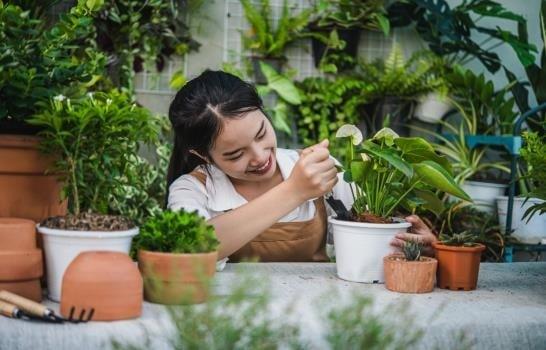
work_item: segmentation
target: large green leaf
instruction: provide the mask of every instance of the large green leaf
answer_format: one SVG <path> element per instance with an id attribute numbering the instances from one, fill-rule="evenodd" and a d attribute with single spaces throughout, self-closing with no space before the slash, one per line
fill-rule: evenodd
<path id="1" fill-rule="evenodd" d="M 360 147 L 367 153 L 374 157 L 378 157 L 386 161 L 409 178 L 413 177 L 413 169 L 409 163 L 404 160 L 393 150 L 389 148 L 382 149 L 381 147 L 371 141 L 367 141 L 362 143 Z"/>
<path id="2" fill-rule="evenodd" d="M 423 207 L 438 216 L 441 215 L 445 208 L 443 201 L 432 191 L 419 189 L 414 189 L 413 191 L 415 195 L 424 201 Z"/>
<path id="3" fill-rule="evenodd" d="M 351 162 L 350 166 L 351 176 L 352 180 L 356 182 L 356 183 L 360 183 L 364 181 L 371 166 L 371 162 L 369 161 L 355 160 Z"/>
<path id="4" fill-rule="evenodd" d="M 418 163 L 427 160 L 431 160 L 439 164 L 451 174 L 452 172 L 452 167 L 447 158 L 437 155 L 431 144 L 422 138 L 418 137 L 413 137 L 409 138 L 401 137 L 394 140 L 394 143 L 402 150 L 404 159 L 405 159 L 412 163 Z"/>
<path id="5" fill-rule="evenodd" d="M 449 173 L 440 165 L 432 161 L 425 161 L 414 165 L 415 170 L 421 181 L 431 186 L 436 189 L 443 191 L 468 201 L 472 201 L 470 197 L 460 188 Z"/>
<path id="6" fill-rule="evenodd" d="M 297 88 L 289 79 L 278 73 L 269 65 L 263 62 L 260 62 L 260 68 L 266 78 L 268 82 L 269 87 L 277 93 L 283 99 L 287 102 L 293 105 L 297 105 L 301 104 L 301 97 Z"/>

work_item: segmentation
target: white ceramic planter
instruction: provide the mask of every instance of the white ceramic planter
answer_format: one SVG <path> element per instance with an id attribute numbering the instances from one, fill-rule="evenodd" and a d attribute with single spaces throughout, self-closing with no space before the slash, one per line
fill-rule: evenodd
<path id="1" fill-rule="evenodd" d="M 536 198 L 530 198 L 524 205 L 525 198 L 517 197 L 514 200 L 512 222 L 512 227 L 513 231 L 512 236 L 518 239 L 523 243 L 533 244 L 537 244 L 546 238 L 546 215 L 540 215 L 537 212 L 528 223 L 527 218 L 523 220 L 522 218 L 527 209 L 536 204 L 545 202 Z M 497 198 L 497 203 L 499 219 L 499 223 L 503 233 L 505 231 L 506 221 L 507 218 L 508 196 L 501 196 Z"/>
<path id="2" fill-rule="evenodd" d="M 377 224 L 345 221 L 339 220 L 329 217 L 328 221 L 332 226 L 333 230 L 337 272 L 338 277 L 342 279 L 355 282 L 376 283 L 383 283 L 384 279 L 383 258 L 397 250 L 390 245 L 391 241 L 398 232 L 405 232 L 412 224 L 405 222 L 390 224 Z"/>
<path id="3" fill-rule="evenodd" d="M 49 299 L 59 302 L 61 297 L 61 288 L 63 275 L 68 266 L 81 252 L 88 251 L 117 251 L 125 253 L 129 253 L 132 239 L 139 231 L 138 227 L 124 231 L 77 231 L 54 229 L 38 226 L 36 227 L 43 237 L 43 245 L 46 262 L 47 273 L 48 295 Z"/>
<path id="4" fill-rule="evenodd" d="M 415 109 L 414 114 L 415 117 L 422 121 L 430 123 L 438 123 L 445 114 L 452 108 L 445 98 L 442 98 L 438 93 L 432 92 L 421 97 Z"/>
<path id="5" fill-rule="evenodd" d="M 462 189 L 474 200 L 474 205 L 478 207 L 482 210 L 494 214 L 496 210 L 496 197 L 503 196 L 508 186 L 507 184 L 502 184 L 485 182 L 473 181 L 465 181 L 462 186 Z"/>

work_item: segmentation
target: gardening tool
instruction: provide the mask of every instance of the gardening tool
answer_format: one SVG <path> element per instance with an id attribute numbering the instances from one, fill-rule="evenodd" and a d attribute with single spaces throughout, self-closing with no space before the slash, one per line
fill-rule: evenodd
<path id="1" fill-rule="evenodd" d="M 352 213 L 348 210 L 347 209 L 341 200 L 337 199 L 334 198 L 332 193 L 330 191 L 330 193 L 326 195 L 325 199 L 329 206 L 333 209 L 337 216 L 338 221 L 339 220 L 348 220 L 350 221 L 352 217 Z"/>
<path id="2" fill-rule="evenodd" d="M 84 309 L 80 310 L 79 316 L 75 318 L 76 309 L 72 307 L 68 318 L 64 318 L 58 315 L 52 310 L 41 304 L 4 290 L 0 291 L 0 301 L 1 301 L 10 306 L 4 306 L 2 314 L 10 313 L 13 315 L 18 315 L 25 316 L 29 318 L 35 318 L 49 322 L 60 323 L 66 321 L 74 323 L 87 322 L 92 319 L 94 312 L 93 308 L 88 312 Z"/>

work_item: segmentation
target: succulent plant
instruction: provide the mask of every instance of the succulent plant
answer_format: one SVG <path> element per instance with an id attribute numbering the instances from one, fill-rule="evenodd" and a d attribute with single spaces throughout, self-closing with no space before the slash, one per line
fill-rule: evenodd
<path id="1" fill-rule="evenodd" d="M 404 243 L 402 250 L 405 257 L 407 261 L 419 261 L 421 257 L 422 248 L 423 248 L 422 244 L 418 242 L 414 241 L 408 241 Z"/>
<path id="2" fill-rule="evenodd" d="M 452 246 L 458 246 L 471 247 L 477 245 L 477 236 L 469 231 L 464 231 L 457 234 L 449 235 L 451 236 L 445 235 L 441 235 L 440 238 L 441 243 Z"/>

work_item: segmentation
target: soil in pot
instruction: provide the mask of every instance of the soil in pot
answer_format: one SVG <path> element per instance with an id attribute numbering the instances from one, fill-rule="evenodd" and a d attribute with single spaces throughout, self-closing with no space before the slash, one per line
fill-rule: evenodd
<path id="1" fill-rule="evenodd" d="M 203 302 L 209 297 L 208 285 L 215 272 L 217 256 L 217 252 L 197 254 L 177 254 L 154 252 L 139 250 L 138 255 L 139 267 L 144 279 L 144 298 L 152 303 L 168 304 L 172 305 L 177 304 L 194 304 Z"/>
<path id="2" fill-rule="evenodd" d="M 393 254 L 384 258 L 384 263 L 385 285 L 388 290 L 404 293 L 426 293 L 431 292 L 434 288 L 438 263 L 436 259 L 428 257 L 421 257 L 419 261 L 407 261 L 402 254 Z"/>
<path id="3" fill-rule="evenodd" d="M 467 291 L 476 289 L 479 271 L 481 254 L 485 249 L 485 245 L 479 244 L 471 247 L 451 246 L 443 244 L 439 242 L 434 242 L 433 245 L 438 263 L 437 284 L 440 289 L 461 290 Z"/>
<path id="4" fill-rule="evenodd" d="M 78 215 L 69 214 L 65 216 L 58 216 L 49 218 L 43 221 L 39 226 L 55 229 L 82 231 L 125 231 L 135 227 L 134 223 L 129 219 L 125 217 L 112 215 L 106 215 L 90 213 L 82 213 Z"/>

